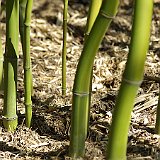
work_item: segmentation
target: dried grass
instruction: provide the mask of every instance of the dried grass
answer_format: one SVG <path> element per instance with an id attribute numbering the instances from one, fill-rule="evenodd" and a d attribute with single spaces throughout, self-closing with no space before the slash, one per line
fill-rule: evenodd
<path id="1" fill-rule="evenodd" d="M 67 156 L 68 152 L 70 125 L 71 103 L 72 89 L 77 63 L 83 47 L 83 38 L 84 26 L 86 22 L 86 16 L 88 7 L 75 3 L 70 4 L 68 17 L 69 19 L 68 29 L 67 56 L 67 95 L 65 98 L 61 96 L 61 62 L 62 40 L 62 12 L 63 6 L 62 1 L 41 0 L 34 3 L 33 15 L 31 27 L 31 54 L 32 64 L 34 93 L 32 98 L 33 102 L 33 124 L 31 129 L 24 127 L 24 117 L 23 66 L 22 62 L 24 58 L 20 50 L 18 77 L 18 103 L 19 125 L 15 133 L 6 132 L 0 127 L 0 159 L 69 159 Z M 96 57 L 93 69 L 93 89 L 89 135 L 86 144 L 86 152 L 85 159 L 93 160 L 100 159 L 105 159 L 105 152 L 108 139 L 108 131 L 111 123 L 112 113 L 124 68 L 127 58 L 131 27 L 132 5 L 127 1 L 122 4 L 117 16 L 112 24 L 101 45 Z M 160 45 L 159 37 L 160 33 L 159 27 L 160 21 L 160 4 L 158 0 L 155 4 L 152 26 L 152 32 L 150 46 L 145 66 L 145 73 L 146 77 L 139 90 L 138 95 L 135 101 L 135 106 L 132 113 L 131 125 L 129 133 L 128 146 L 128 159 L 156 159 L 160 158 L 160 149 L 159 136 L 154 134 L 154 130 L 156 109 L 158 99 L 159 85 L 154 81 L 154 77 L 160 77 L 159 47 Z M 5 41 L 4 34 L 4 24 L 2 24 L 3 35 L 2 40 Z M 4 103 L 1 100 L 1 109 Z"/>

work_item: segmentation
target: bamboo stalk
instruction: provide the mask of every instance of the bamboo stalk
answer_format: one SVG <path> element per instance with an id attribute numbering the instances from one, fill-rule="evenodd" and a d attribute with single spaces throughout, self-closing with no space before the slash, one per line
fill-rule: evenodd
<path id="1" fill-rule="evenodd" d="M 66 59 L 67 49 L 66 45 L 67 41 L 66 43 L 67 39 L 67 16 L 68 4 L 68 0 L 63 0 L 64 2 L 63 18 L 63 41 L 62 56 L 62 95 L 65 95 L 66 93 Z"/>
<path id="2" fill-rule="evenodd" d="M 103 0 L 93 0 L 91 1 L 90 2 L 89 7 L 89 11 L 88 13 L 86 26 L 85 31 L 84 44 L 85 46 L 85 43 L 88 37 L 92 27 L 96 19 L 98 14 Z M 93 74 L 93 70 L 92 68 L 91 75 L 90 84 L 89 93 L 90 91 L 89 98 L 89 109 L 88 113 L 90 114 L 91 97 L 92 91 L 92 80 Z M 88 120 L 88 130 L 89 128 L 89 119 Z M 88 117 L 89 118 L 89 114 Z"/>
<path id="3" fill-rule="evenodd" d="M 144 66 L 149 44 L 150 31 L 152 15 L 153 4 L 153 0 L 135 0 L 135 6 L 133 23 L 131 41 L 128 58 L 123 76 L 122 82 L 117 99 L 113 114 L 111 129 L 109 137 L 109 141 L 107 151 L 107 159 L 112 160 L 116 160 L 121 159 L 126 160 L 126 154 L 128 134 L 129 127 L 131 116 L 131 112 L 133 108 L 134 104 L 134 100 L 137 93 L 137 91 L 143 79 Z"/>
<path id="4" fill-rule="evenodd" d="M 24 54 L 24 48 L 26 44 L 25 45 L 24 38 L 24 31 L 25 27 L 24 29 L 25 14 L 27 2 L 27 0 L 20 0 L 19 15 L 19 19 L 20 23 L 19 21 L 20 25 L 19 28 L 21 41 L 23 54 Z M 33 82 L 32 78 L 33 80 L 32 74 L 32 70 L 30 70 L 31 74 L 30 72 L 31 76 L 31 89 L 33 95 Z"/>
<path id="5" fill-rule="evenodd" d="M 103 0 L 91 0 L 89 6 L 89 10 L 87 18 L 87 22 L 85 30 L 85 35 L 84 33 L 85 36 L 85 38 L 84 43 L 86 41 L 87 37 L 88 37 L 92 27 L 95 21 L 98 14 Z"/>
<path id="6" fill-rule="evenodd" d="M 3 90 L 3 64 L 4 58 L 3 57 L 2 46 L 1 33 L 1 24 L 0 27 L 0 91 Z M 1 0 L 0 1 L 0 11 L 1 9 Z"/>
<path id="7" fill-rule="evenodd" d="M 117 8 L 119 4 L 119 0 L 114 0 L 110 1 L 106 0 L 103 0 L 103 3 L 100 11 L 93 26 L 89 35 L 85 43 L 78 65 L 74 82 L 73 93 L 72 113 L 71 118 L 71 125 L 70 146 L 70 156 L 73 158 L 83 157 L 84 156 L 85 146 L 85 140 L 87 136 L 88 125 L 89 105 L 89 99 L 90 101 L 89 94 L 91 77 L 91 73 L 94 60 L 94 58 L 98 50 L 99 44 L 100 44 L 102 40 L 104 35 L 117 11 Z"/>
<path id="8" fill-rule="evenodd" d="M 32 102 L 31 98 L 32 90 L 32 83 L 31 70 L 31 66 L 30 49 L 30 30 L 31 16 L 33 0 L 27 0 L 25 15 L 24 28 L 24 80 L 25 96 L 25 108 L 26 124 L 27 127 L 30 127 L 31 123 L 32 115 Z"/>
<path id="9" fill-rule="evenodd" d="M 4 127 L 8 130 L 12 130 L 16 129 L 17 123 L 17 113 L 16 115 L 17 109 L 17 101 L 16 103 L 17 95 L 17 69 L 18 49 L 18 41 L 19 29 L 18 31 L 19 25 L 19 0 L 6 0 L 6 48 L 4 58 L 4 100 L 3 119 L 3 123 Z"/>
<path id="10" fill-rule="evenodd" d="M 20 23 L 19 27 L 21 42 L 22 46 L 22 50 L 24 50 L 24 26 L 25 12 L 26 8 L 27 0 L 20 0 L 19 9 L 19 25 Z"/>

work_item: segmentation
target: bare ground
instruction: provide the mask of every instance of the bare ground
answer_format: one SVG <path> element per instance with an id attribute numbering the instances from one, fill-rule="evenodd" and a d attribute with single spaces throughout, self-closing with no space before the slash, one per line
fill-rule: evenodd
<path id="1" fill-rule="evenodd" d="M 23 56 L 20 48 L 18 76 L 18 108 L 19 124 L 15 133 L 9 133 L 0 127 L 0 159 L 55 159 L 59 160 L 68 159 L 68 152 L 70 128 L 70 124 L 72 89 L 77 63 L 83 47 L 83 37 L 88 7 L 78 3 L 70 2 L 68 19 L 67 66 L 67 97 L 61 97 L 61 62 L 62 40 L 62 15 L 63 5 L 62 1 L 41 0 L 34 3 L 31 30 L 31 53 L 33 72 L 33 79 L 34 93 L 32 98 L 33 104 L 33 120 L 31 129 L 26 128 L 24 124 L 24 102 L 23 79 L 23 69 L 22 64 Z M 128 47 L 130 42 L 131 28 L 131 20 L 133 13 L 132 2 L 124 1 L 121 5 L 118 13 L 104 39 L 97 54 L 94 65 L 93 78 L 92 105 L 91 104 L 90 124 L 88 137 L 86 141 L 86 150 L 85 159 L 92 160 L 101 160 L 105 159 L 107 140 L 108 142 L 108 133 L 111 122 L 112 112 L 119 87 L 123 70 L 127 59 Z M 134 108 L 132 113 L 131 124 L 128 136 L 128 142 L 127 159 L 160 159 L 160 147 L 159 136 L 154 133 L 154 129 L 156 114 L 156 107 L 158 102 L 159 84 L 160 80 L 156 77 L 160 77 L 160 64 L 159 60 L 160 54 L 159 50 L 160 42 L 160 2 L 156 0 L 154 8 L 150 46 L 145 66 L 145 77 L 137 95 Z M 5 39 L 5 26 L 3 18 L 2 20 L 2 29 L 3 33 L 2 39 L 4 45 Z M 3 106 L 2 95 L 1 96 L 1 107 Z"/>

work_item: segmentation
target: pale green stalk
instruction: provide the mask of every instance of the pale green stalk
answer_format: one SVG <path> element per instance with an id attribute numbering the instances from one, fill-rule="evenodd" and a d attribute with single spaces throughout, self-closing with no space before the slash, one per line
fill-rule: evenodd
<path id="1" fill-rule="evenodd" d="M 67 16 L 68 4 L 68 0 L 63 0 L 64 2 L 63 17 L 63 41 L 62 56 L 62 95 L 65 95 L 66 93 L 66 59 L 67 49 L 66 45 L 67 41 Z"/>
<path id="2" fill-rule="evenodd" d="M 85 42 L 87 38 L 88 37 L 92 27 L 98 14 L 103 0 L 91 0 L 90 2 L 88 15 L 87 20 L 87 22 L 85 30 L 85 35 L 84 33 L 85 37 L 85 41 L 84 39 Z"/>
<path id="3" fill-rule="evenodd" d="M 112 19 L 115 15 L 117 11 L 117 8 L 119 4 L 119 0 L 113 0 L 111 1 L 107 0 L 103 0 L 103 3 L 100 11 L 93 26 L 89 35 L 86 41 L 79 61 L 76 73 L 73 90 L 73 100 L 72 107 L 71 126 L 70 147 L 70 156 L 75 159 L 79 157 L 83 157 L 84 156 L 85 146 L 85 142 L 87 135 L 88 128 L 89 102 L 90 89 L 91 73 L 93 64 L 95 56 L 98 50 L 99 45 L 101 42 L 110 24 Z"/>
<path id="4" fill-rule="evenodd" d="M 32 83 L 31 70 L 31 66 L 30 49 L 30 28 L 31 18 L 32 8 L 33 0 L 27 0 L 25 15 L 24 28 L 24 80 L 25 96 L 25 108 L 26 122 L 26 126 L 29 127 L 30 127 L 32 118 L 32 103 L 31 99 L 32 89 Z"/>
<path id="5" fill-rule="evenodd" d="M 1 33 L 1 24 L 0 27 L 0 91 L 3 90 L 3 62 L 4 58 L 3 57 L 2 46 Z M 0 1 L 0 11 L 1 9 L 1 0 Z"/>
<path id="6" fill-rule="evenodd" d="M 27 0 L 20 0 L 19 9 L 19 26 L 20 36 L 21 38 L 22 50 L 24 50 L 24 26 L 25 12 L 26 8 Z"/>
<path id="7" fill-rule="evenodd" d="M 110 132 L 109 136 L 109 140 L 107 154 L 107 159 L 110 160 L 126 160 L 127 143 L 129 126 L 131 117 L 131 112 L 133 108 L 134 104 L 134 100 L 136 96 L 139 86 L 141 83 L 143 79 L 144 66 L 149 44 L 150 31 L 152 15 L 153 4 L 153 0 L 135 0 L 135 6 L 133 23 L 131 41 L 128 58 L 123 76 L 122 82 L 117 99 L 113 114 L 113 118 Z"/>
<path id="8" fill-rule="evenodd" d="M 88 37 L 92 27 L 96 19 L 98 14 L 103 0 L 92 0 L 91 2 L 90 0 L 89 10 L 87 18 L 87 21 L 85 31 L 84 44 L 85 46 L 85 43 Z M 93 72 L 93 68 L 91 72 L 90 88 L 89 91 L 90 89 L 89 102 L 89 106 L 88 106 L 90 109 L 91 101 L 92 85 L 92 80 Z M 89 120 L 88 121 L 88 129 L 89 127 Z M 90 111 L 87 112 L 90 114 Z M 87 117 L 89 118 L 89 116 Z"/>
<path id="9" fill-rule="evenodd" d="M 25 14 L 27 2 L 27 0 L 20 0 L 19 13 L 19 24 L 20 24 L 19 28 L 21 41 L 23 54 L 24 54 L 24 50 L 26 43 L 25 45 L 24 36 L 24 32 L 25 26 L 24 28 Z M 33 83 L 32 79 L 33 79 L 32 75 L 32 71 L 30 68 L 31 80 L 31 90 L 33 95 Z"/>
<path id="10" fill-rule="evenodd" d="M 17 101 L 16 103 L 17 97 L 17 67 L 18 51 L 18 47 L 19 23 L 19 0 L 6 0 L 6 48 L 4 58 L 4 100 L 3 119 L 3 123 L 4 127 L 8 130 L 12 130 L 16 129 L 17 125 L 17 113 L 16 115 L 17 109 Z"/>

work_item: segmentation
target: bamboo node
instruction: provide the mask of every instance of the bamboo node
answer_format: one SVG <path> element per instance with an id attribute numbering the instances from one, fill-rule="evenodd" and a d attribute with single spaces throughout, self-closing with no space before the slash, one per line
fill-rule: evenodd
<path id="1" fill-rule="evenodd" d="M 32 109 L 32 103 L 25 103 L 25 108 L 30 108 L 31 107 Z"/>
<path id="2" fill-rule="evenodd" d="M 30 27 L 32 25 L 28 22 L 26 22 L 23 24 L 27 27 Z"/>
<path id="3" fill-rule="evenodd" d="M 31 69 L 30 67 L 24 67 L 24 70 L 27 71 Z"/>
<path id="4" fill-rule="evenodd" d="M 2 119 L 8 121 L 12 121 L 18 119 L 18 116 L 16 115 L 17 116 L 9 117 L 2 116 Z"/>
<path id="5" fill-rule="evenodd" d="M 82 97 L 87 96 L 91 93 L 87 92 L 73 92 L 74 95 Z"/>
<path id="6" fill-rule="evenodd" d="M 131 85 L 138 86 L 140 86 L 142 82 L 142 80 L 138 81 L 134 81 L 123 78 L 123 81 Z"/>
<path id="7" fill-rule="evenodd" d="M 115 17 L 116 16 L 108 15 L 105 11 L 101 10 L 100 13 L 101 15 L 107 19 L 114 19 Z"/>
<path id="8" fill-rule="evenodd" d="M 89 32 L 85 33 L 84 32 L 84 36 L 89 36 Z"/>

